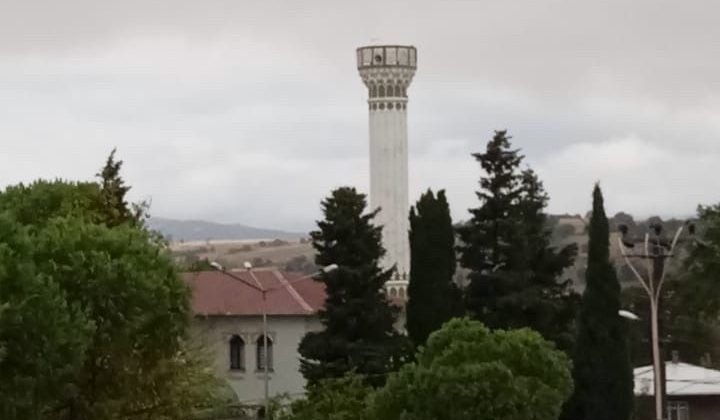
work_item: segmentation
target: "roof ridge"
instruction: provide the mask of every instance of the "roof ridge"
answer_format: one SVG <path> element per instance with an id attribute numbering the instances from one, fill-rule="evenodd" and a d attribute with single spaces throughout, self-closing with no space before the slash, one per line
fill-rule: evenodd
<path id="1" fill-rule="evenodd" d="M 309 313 L 313 312 L 312 308 L 299 293 L 290 283 L 284 276 L 283 273 L 277 270 L 273 270 L 272 272 L 281 284 L 286 288 L 288 292 L 303 309 Z"/>

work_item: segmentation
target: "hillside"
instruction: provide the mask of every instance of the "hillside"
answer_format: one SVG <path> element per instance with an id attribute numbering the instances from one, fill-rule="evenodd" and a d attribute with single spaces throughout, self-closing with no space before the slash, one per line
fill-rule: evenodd
<path id="1" fill-rule="evenodd" d="M 229 268 L 240 268 L 246 260 L 256 267 L 274 266 L 290 271 L 310 273 L 316 269 L 314 263 L 314 250 L 305 235 L 266 229 L 253 228 L 241 225 L 228 225 L 206 222 L 184 222 L 165 219 L 153 219 L 151 226 L 172 237 L 171 247 L 177 261 L 186 266 L 200 260 L 217 261 Z M 563 277 L 572 280 L 575 288 L 580 292 L 584 287 L 584 273 L 587 260 L 587 244 L 586 219 L 579 215 L 549 215 L 548 222 L 553 233 L 552 244 L 559 247 L 572 243 L 578 245 L 578 255 L 573 266 L 566 271 Z M 647 229 L 648 221 L 635 221 L 628 214 L 620 213 L 610 218 L 611 229 L 610 254 L 617 268 L 621 282 L 627 285 L 635 285 L 635 280 L 621 258 L 617 243 L 618 234 L 617 224 L 624 223 L 630 226 L 635 235 L 642 235 Z M 467 272 L 458 266 L 456 280 L 461 286 L 466 283 Z M 672 219 L 665 222 L 666 230 L 673 232 L 683 221 Z M 660 220 L 651 217 L 650 221 Z"/>
<path id="2" fill-rule="evenodd" d="M 196 220 L 178 220 L 156 217 L 151 217 L 148 223 L 151 228 L 160 232 L 172 242 L 206 241 L 211 240 L 217 241 L 238 240 L 286 239 L 298 239 L 307 235 L 302 233 L 288 232 L 277 230 L 252 227 L 240 224 L 226 224 Z"/>

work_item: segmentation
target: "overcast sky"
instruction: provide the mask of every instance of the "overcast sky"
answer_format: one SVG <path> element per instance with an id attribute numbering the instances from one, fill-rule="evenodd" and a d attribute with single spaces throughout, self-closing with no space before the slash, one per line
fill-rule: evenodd
<path id="1" fill-rule="evenodd" d="M 410 193 L 412 201 L 427 187 L 447 189 L 455 219 L 467 218 L 466 208 L 476 205 L 474 191 L 481 171 L 469 154 L 483 149 L 494 129 L 507 129 L 548 188 L 551 212 L 583 213 L 589 209 L 593 181 L 602 182 L 608 213 L 624 210 L 637 215 L 692 215 L 697 204 L 720 202 L 720 2 L 661 0 L 582 1 L 578 0 L 390 1 L 108 0 L 0 0 L 0 187 L 39 178 L 91 179 L 113 147 L 117 147 L 134 199 L 152 199 L 152 215 L 185 219 L 194 218 L 304 231 L 320 216 L 319 201 L 334 187 L 349 184 L 367 192 L 369 173 L 366 93 L 355 67 L 355 47 L 371 43 L 410 44 L 418 48 L 418 71 L 409 91 Z"/>

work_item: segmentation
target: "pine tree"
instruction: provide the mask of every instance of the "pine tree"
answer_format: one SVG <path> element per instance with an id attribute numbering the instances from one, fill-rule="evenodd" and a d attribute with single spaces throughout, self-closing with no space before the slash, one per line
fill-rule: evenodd
<path id="1" fill-rule="evenodd" d="M 126 195 L 131 188 L 127 186 L 120 175 L 120 171 L 122 167 L 123 161 L 119 160 L 115 160 L 116 149 L 113 149 L 100 173 L 96 174 L 100 181 L 102 210 L 105 215 L 105 221 L 108 226 L 117 226 L 125 223 L 129 223 L 135 225 L 142 225 L 147 208 L 147 204 L 143 202 L 138 204 L 129 204 L 126 200 Z"/>
<path id="2" fill-rule="evenodd" d="M 322 331 L 308 333 L 300 342 L 301 371 L 311 386 L 322 379 L 339 378 L 351 371 L 367 376 L 370 383 L 379 384 L 384 382 L 386 374 L 399 366 L 407 349 L 406 340 L 394 330 L 398 309 L 391 306 L 383 292 L 383 284 L 391 278 L 393 270 L 384 270 L 379 267 L 379 261 L 385 252 L 381 244 L 381 227 L 371 224 L 377 212 L 365 213 L 366 197 L 350 187 L 343 187 L 333 191 L 322 203 L 325 219 L 318 222 L 318 230 L 311 232 L 313 246 L 317 252 L 315 261 L 318 266 L 337 264 L 339 268 L 316 279 L 325 284 L 327 296 L 324 309 L 320 311 L 319 316 L 324 327 Z"/>
<path id="3" fill-rule="evenodd" d="M 593 194 L 593 209 L 589 229 L 589 239 L 588 260 L 586 274 L 586 288 L 583 294 L 578 327 L 578 334 L 574 356 L 574 364 L 573 375 L 575 383 L 574 394 L 566 406 L 563 418 L 575 420 L 627 420 L 631 415 L 633 399 L 633 376 L 629 358 L 626 325 L 619 315 L 621 290 L 614 268 L 609 259 L 609 228 L 603 205 L 603 198 L 600 188 L 596 184 Z"/>
<path id="4" fill-rule="evenodd" d="M 410 231 L 409 235 L 411 256 L 410 271 L 411 281 L 408 288 L 407 319 L 408 335 L 415 346 L 423 345 L 430 333 L 440 328 L 442 324 L 453 317 L 462 315 L 460 291 L 453 282 L 453 276 L 456 270 L 455 239 L 449 207 L 444 190 L 438 191 L 437 196 L 429 189 L 410 211 Z"/>
<path id="5" fill-rule="evenodd" d="M 471 219 L 459 228 L 461 264 L 470 270 L 470 283 L 466 291 L 466 304 L 469 314 L 492 328 L 513 328 L 530 327 L 540 332 L 545 338 L 556 342 L 559 347 L 566 350 L 571 347 L 576 295 L 571 291 L 569 281 L 558 281 L 564 270 L 572 265 L 576 250 L 576 245 L 569 245 L 559 250 L 550 246 L 551 233 L 544 210 L 548 199 L 542 184 L 532 170 L 519 170 L 523 157 L 518 150 L 512 148 L 506 131 L 496 131 L 492 140 L 487 143 L 486 152 L 473 154 L 486 174 L 480 181 L 480 189 L 477 193 L 481 206 L 470 210 Z"/>

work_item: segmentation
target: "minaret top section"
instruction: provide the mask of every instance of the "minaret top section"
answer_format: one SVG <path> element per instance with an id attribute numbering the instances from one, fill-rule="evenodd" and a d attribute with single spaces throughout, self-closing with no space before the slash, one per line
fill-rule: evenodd
<path id="1" fill-rule="evenodd" d="M 368 46 L 357 48 L 357 66 L 360 71 L 367 69 L 395 67 L 406 68 L 415 70 L 417 66 L 416 52 L 416 48 L 412 46 L 382 45 L 384 46 Z"/>
<path id="2" fill-rule="evenodd" d="M 407 90 L 417 69 L 417 57 L 416 48 L 412 46 L 383 45 L 379 46 L 365 46 L 357 49 L 357 67 L 364 84 L 368 87 L 370 111 L 389 109 L 405 109 L 407 101 Z"/>

